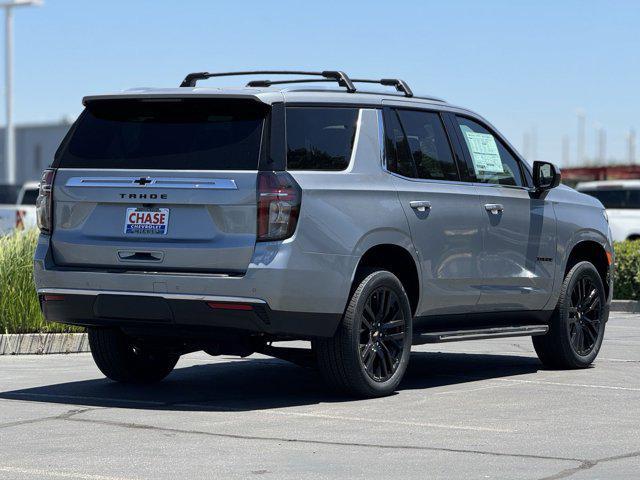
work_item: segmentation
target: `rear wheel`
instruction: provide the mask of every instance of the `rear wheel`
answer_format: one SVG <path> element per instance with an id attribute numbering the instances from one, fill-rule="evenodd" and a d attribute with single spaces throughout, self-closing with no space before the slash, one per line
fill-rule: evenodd
<path id="1" fill-rule="evenodd" d="M 598 354 L 604 336 L 606 317 L 606 296 L 603 284 L 599 274 L 595 267 L 589 262 L 584 261 L 575 265 L 568 273 L 563 283 L 558 305 L 551 319 L 549 332 L 545 335 L 533 337 L 533 344 L 539 358 L 545 366 L 553 368 L 585 368 L 593 362 Z"/>
<path id="2" fill-rule="evenodd" d="M 321 372 L 329 384 L 346 393 L 361 397 L 376 397 L 388 395 L 395 391 L 406 370 L 409 359 L 412 337 L 412 313 L 407 295 L 399 279 L 387 271 L 379 270 L 368 274 L 359 283 L 352 295 L 342 321 L 332 338 L 315 340 L 314 346 Z"/>
<path id="3" fill-rule="evenodd" d="M 164 350 L 148 349 L 137 345 L 127 336 L 118 329 L 114 329 L 91 327 L 88 331 L 88 338 L 93 358 L 100 371 L 107 377 L 115 381 L 127 383 L 154 383 L 162 380 L 172 371 L 180 356 Z"/>

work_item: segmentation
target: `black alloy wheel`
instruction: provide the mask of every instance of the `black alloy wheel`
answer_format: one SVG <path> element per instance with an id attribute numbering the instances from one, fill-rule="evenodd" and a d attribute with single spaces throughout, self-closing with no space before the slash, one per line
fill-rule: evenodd
<path id="1" fill-rule="evenodd" d="M 589 354 L 597 343 L 601 331 L 602 313 L 602 305 L 598 288 L 590 278 L 589 276 L 582 276 L 575 284 L 571 293 L 567 325 L 569 332 L 572 347 L 578 355 L 585 356 Z"/>
<path id="2" fill-rule="evenodd" d="M 405 346 L 405 328 L 406 320 L 398 297 L 395 292 L 384 286 L 378 288 L 371 293 L 367 299 L 360 317 L 360 340 L 359 344 L 360 356 L 364 369 L 371 379 L 378 382 L 383 382 L 389 379 L 396 371 L 400 363 Z"/>
<path id="3" fill-rule="evenodd" d="M 390 395 L 397 389 L 407 369 L 411 351 L 413 314 L 410 302 L 404 286 L 393 273 L 380 269 L 368 269 L 358 272 L 343 318 L 332 337 L 314 339 L 312 347 L 316 355 L 320 372 L 326 381 L 337 390 L 361 398 L 370 398 Z"/>
<path id="4" fill-rule="evenodd" d="M 549 330 L 547 334 L 533 337 L 533 345 L 540 360 L 547 368 L 585 368 L 591 365 L 597 356 L 603 341 L 608 314 L 607 295 L 601 275 L 592 263 L 582 260 L 570 268 L 561 286 L 558 303 L 549 321 Z"/>

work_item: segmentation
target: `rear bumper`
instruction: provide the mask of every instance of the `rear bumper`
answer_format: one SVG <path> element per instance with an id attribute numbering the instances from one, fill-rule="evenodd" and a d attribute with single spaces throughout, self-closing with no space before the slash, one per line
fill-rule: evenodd
<path id="1" fill-rule="evenodd" d="M 34 279 L 39 294 L 58 292 L 66 298 L 58 304 L 42 302 L 46 320 L 77 325 L 122 325 L 134 323 L 141 325 L 191 325 L 214 328 L 232 328 L 246 331 L 298 337 L 332 336 L 344 311 L 350 288 L 351 276 L 357 264 L 356 257 L 302 252 L 295 248 L 295 242 L 266 243 L 257 245 L 251 263 L 243 276 L 163 272 L 117 271 L 57 267 L 53 260 L 48 236 L 41 234 L 36 251 L 34 261 Z M 162 320 L 149 322 L 149 313 L 139 308 L 133 308 L 132 318 L 115 317 L 103 314 L 94 306 L 100 296 L 108 303 L 122 303 L 121 296 L 133 296 L 150 305 L 148 298 L 155 298 L 167 304 L 172 316 Z M 219 311 L 209 308 L 207 301 L 255 303 L 256 308 L 251 311 Z"/>
<path id="2" fill-rule="evenodd" d="M 229 297 L 203 297 L 172 295 L 142 295 L 131 293 L 124 295 L 120 292 L 77 291 L 66 289 L 44 289 L 39 292 L 40 304 L 45 317 L 49 321 L 82 326 L 105 326 L 127 328 L 151 335 L 159 333 L 174 333 L 178 337 L 183 332 L 211 332 L 226 330 L 301 338 L 324 337 L 332 335 L 341 318 L 340 314 L 274 311 L 265 302 L 255 299 L 240 299 Z"/>

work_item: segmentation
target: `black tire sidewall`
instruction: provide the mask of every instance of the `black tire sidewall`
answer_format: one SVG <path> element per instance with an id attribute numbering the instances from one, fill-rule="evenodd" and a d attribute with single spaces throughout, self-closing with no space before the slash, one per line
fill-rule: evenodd
<path id="1" fill-rule="evenodd" d="M 590 364 L 594 361 L 598 354 L 603 341 L 606 321 L 605 310 L 606 312 L 606 296 L 603 283 L 597 270 L 590 262 L 584 261 L 577 264 L 572 268 L 567 276 L 563 285 L 563 294 L 559 306 L 558 325 L 555 325 L 556 329 L 556 334 L 559 335 L 564 348 L 571 356 L 577 366 L 585 366 Z M 601 314 L 599 335 L 593 348 L 587 355 L 581 355 L 576 352 L 571 342 L 569 330 L 569 310 L 571 299 L 571 294 L 577 282 L 587 275 L 597 288 L 600 298 L 602 311 Z"/>
<path id="2" fill-rule="evenodd" d="M 179 355 L 175 355 L 168 352 L 156 351 L 150 354 L 136 355 L 132 352 L 129 338 L 118 329 L 94 327 L 89 327 L 88 332 L 89 342 L 93 358 L 100 371 L 107 377 L 115 381 L 126 383 L 152 383 L 160 381 L 170 373 L 179 359 Z"/>
<path id="3" fill-rule="evenodd" d="M 351 342 L 350 348 L 357 364 L 362 381 L 366 384 L 367 388 L 379 394 L 388 394 L 396 390 L 406 370 L 409 360 L 412 341 L 412 312 L 408 297 L 399 279 L 389 271 L 378 270 L 365 277 L 352 297 L 352 303 L 355 299 L 354 312 L 347 311 L 345 318 L 347 325 L 350 330 L 349 335 Z M 405 331 L 404 348 L 400 362 L 394 374 L 388 379 L 384 381 L 377 381 L 371 378 L 367 373 L 361 359 L 359 350 L 360 326 L 360 319 L 363 313 L 365 304 L 370 295 L 380 287 L 387 287 L 397 295 L 405 320 Z"/>

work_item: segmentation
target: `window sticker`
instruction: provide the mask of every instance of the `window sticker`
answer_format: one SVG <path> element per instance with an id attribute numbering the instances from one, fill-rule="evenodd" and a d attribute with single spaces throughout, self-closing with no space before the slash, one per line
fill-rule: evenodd
<path id="1" fill-rule="evenodd" d="M 480 178 L 489 175 L 500 173 L 504 173 L 504 168 L 501 160 L 496 142 L 493 136 L 494 135 L 474 132 L 467 128 L 463 128 L 463 132 L 465 136 L 472 158 L 476 175 Z"/>

